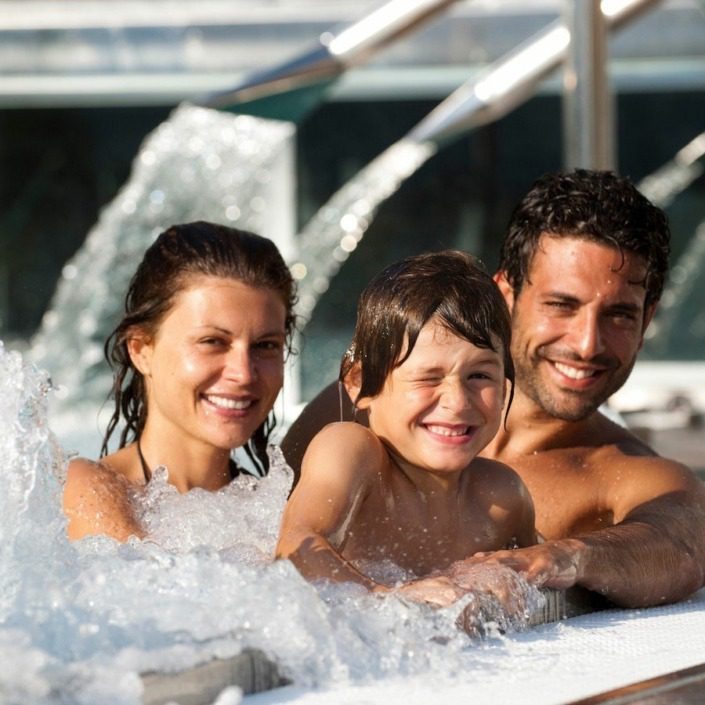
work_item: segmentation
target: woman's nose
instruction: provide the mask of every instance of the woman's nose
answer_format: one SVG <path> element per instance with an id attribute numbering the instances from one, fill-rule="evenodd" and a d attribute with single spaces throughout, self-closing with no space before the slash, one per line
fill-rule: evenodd
<path id="1" fill-rule="evenodd" d="M 249 349 L 242 349 L 235 347 L 228 352 L 226 363 L 225 373 L 228 378 L 236 381 L 241 384 L 247 384 L 256 381 L 257 377 L 257 369 L 254 357 Z"/>

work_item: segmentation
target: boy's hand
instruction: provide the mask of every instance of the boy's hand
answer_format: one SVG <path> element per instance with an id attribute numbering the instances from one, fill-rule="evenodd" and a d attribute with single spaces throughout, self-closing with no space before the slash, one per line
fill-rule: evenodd
<path id="1" fill-rule="evenodd" d="M 410 582 L 394 590 L 395 593 L 414 602 L 421 602 L 440 608 L 447 607 L 464 595 L 466 591 L 461 588 L 446 576 L 429 577 Z"/>
<path id="2" fill-rule="evenodd" d="M 539 587 L 546 587 L 556 589 L 565 589 L 573 586 L 580 580 L 585 559 L 586 546 L 582 541 L 575 539 L 561 539 L 563 540 L 550 541 L 525 548 L 478 553 L 461 563 L 466 566 L 481 565 L 502 565 L 510 568 L 519 573 L 529 582 Z"/>

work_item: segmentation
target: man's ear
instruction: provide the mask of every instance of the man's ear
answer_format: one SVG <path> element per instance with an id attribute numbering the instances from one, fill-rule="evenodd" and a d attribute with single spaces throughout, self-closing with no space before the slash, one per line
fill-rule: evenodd
<path id="1" fill-rule="evenodd" d="M 141 331 L 137 331 L 129 334 L 127 340 L 127 350 L 133 365 L 143 376 L 148 377 L 151 373 L 151 361 L 153 353 L 153 346 L 151 337 Z"/>
<path id="2" fill-rule="evenodd" d="M 503 270 L 499 270 L 493 275 L 493 279 L 497 285 L 505 300 L 511 313 L 514 303 L 514 291 L 506 276 L 505 272 Z"/>
<path id="3" fill-rule="evenodd" d="M 368 405 L 369 398 L 365 397 L 358 400 L 358 396 L 361 390 L 362 384 L 362 372 L 359 362 L 355 362 L 350 369 L 343 380 L 343 384 L 347 393 L 356 409 L 365 409 Z"/>
<path id="4" fill-rule="evenodd" d="M 657 308 L 658 302 L 656 302 L 649 305 L 645 308 L 644 315 L 642 331 L 642 336 L 641 341 L 639 346 L 640 350 L 644 341 L 644 336 L 647 329 L 649 325 L 652 320 Z"/>

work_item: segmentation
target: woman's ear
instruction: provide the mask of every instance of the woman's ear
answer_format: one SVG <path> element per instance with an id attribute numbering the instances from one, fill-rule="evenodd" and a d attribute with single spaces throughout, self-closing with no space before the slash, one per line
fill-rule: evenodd
<path id="1" fill-rule="evenodd" d="M 142 331 L 136 331 L 129 334 L 127 340 L 127 350 L 133 365 L 143 376 L 148 377 L 151 373 L 151 362 L 153 351 L 152 338 Z"/>

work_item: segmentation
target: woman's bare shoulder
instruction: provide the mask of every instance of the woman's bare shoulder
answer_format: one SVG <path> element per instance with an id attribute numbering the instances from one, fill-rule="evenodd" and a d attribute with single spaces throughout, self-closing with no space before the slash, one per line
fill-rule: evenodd
<path id="1" fill-rule="evenodd" d="M 63 508 L 68 520 L 67 530 L 70 539 L 78 539 L 88 535 L 105 534 L 122 541 L 126 540 L 130 535 L 142 535 L 134 513 L 131 489 L 135 487 L 126 476 L 107 459 L 96 461 L 85 458 L 75 458 L 69 462 L 63 496 Z"/>

